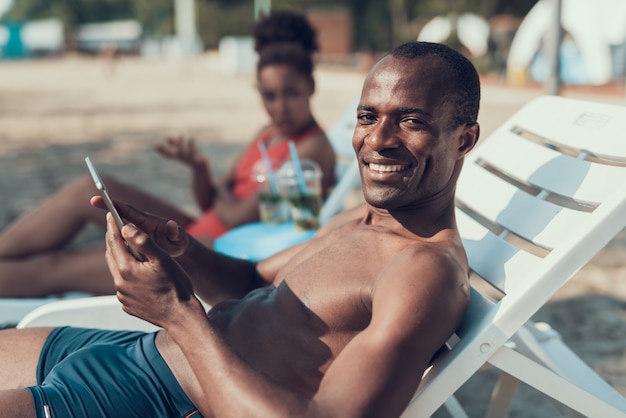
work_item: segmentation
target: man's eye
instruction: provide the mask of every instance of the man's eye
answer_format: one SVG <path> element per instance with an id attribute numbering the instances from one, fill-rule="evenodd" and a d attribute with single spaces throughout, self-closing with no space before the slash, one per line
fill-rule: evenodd
<path id="1" fill-rule="evenodd" d="M 357 120 L 362 124 L 370 124 L 376 121 L 376 119 L 375 115 L 369 114 L 360 114 L 357 116 Z"/>
<path id="2" fill-rule="evenodd" d="M 409 117 L 401 119 L 401 123 L 410 127 L 421 127 L 425 125 L 424 121 L 418 118 Z"/>

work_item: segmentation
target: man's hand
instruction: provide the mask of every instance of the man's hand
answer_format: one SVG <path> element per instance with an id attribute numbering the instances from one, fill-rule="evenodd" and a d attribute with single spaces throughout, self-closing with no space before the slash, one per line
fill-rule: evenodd
<path id="1" fill-rule="evenodd" d="M 105 259 L 113 277 L 117 296 L 125 312 L 164 328 L 179 325 L 193 312 L 204 316 L 204 311 L 201 304 L 195 296 L 191 280 L 181 267 L 146 234 L 132 224 L 126 224 L 120 232 L 111 214 L 107 214 L 106 250 Z M 126 242 L 138 251 L 143 257 L 144 261 L 138 261 L 127 251 Z"/>
<path id="2" fill-rule="evenodd" d="M 183 254 L 189 244 L 189 237 L 186 233 L 175 221 L 169 220 L 144 212 L 122 202 L 115 201 L 114 204 L 122 218 L 131 222 L 145 233 L 149 234 L 157 245 L 168 254 L 174 258 Z M 90 201 L 91 205 L 98 208 L 106 210 L 106 206 L 103 200 L 100 196 L 93 196 Z"/>

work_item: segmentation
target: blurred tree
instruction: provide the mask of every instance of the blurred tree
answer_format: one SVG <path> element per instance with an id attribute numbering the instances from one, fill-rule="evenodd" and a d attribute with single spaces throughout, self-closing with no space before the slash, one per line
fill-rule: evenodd
<path id="1" fill-rule="evenodd" d="M 352 10 L 355 23 L 355 29 L 354 33 L 355 47 L 358 50 L 375 52 L 388 50 L 393 43 L 393 39 L 390 13 L 386 3 L 378 0 L 353 0 L 347 3 Z"/>
<path id="2" fill-rule="evenodd" d="M 79 24 L 112 21 L 110 20 L 136 19 L 141 22 L 148 34 L 155 34 L 172 33 L 173 26 L 172 22 L 173 6 L 172 0 L 59 0 L 52 1 L 43 0 L 21 0 L 13 2 L 13 7 L 3 16 L 3 21 L 20 21 L 40 19 L 53 17 L 62 20 L 66 33 L 70 34 L 74 32 L 74 27 Z"/>
<path id="3" fill-rule="evenodd" d="M 174 33 L 174 5 L 173 0 L 133 0 L 129 2 L 132 7 L 132 17 L 141 22 L 144 30 L 144 34 L 153 38 L 159 38 L 165 35 L 169 35 Z"/>
<path id="4" fill-rule="evenodd" d="M 354 33 L 356 50 L 386 51 L 397 44 L 415 39 L 421 28 L 427 21 L 438 15 L 452 13 L 475 12 L 488 18 L 498 14 L 509 14 L 522 18 L 538 0 L 318 0 L 272 0 L 272 9 L 289 8 L 305 11 L 310 8 L 325 7 L 347 7 L 353 14 L 355 24 Z M 75 25 L 84 23 L 133 18 L 141 22 L 147 35 L 155 38 L 174 33 L 173 0 L 19 0 L 13 2 L 13 7 L 3 17 L 3 21 L 19 21 L 52 17 L 60 18 L 68 34 L 72 33 Z M 216 48 L 220 38 L 225 35 L 249 35 L 254 22 L 254 0 L 196 0 L 199 34 L 206 48 Z"/>
<path id="5" fill-rule="evenodd" d="M 411 30 L 411 17 L 409 14 L 409 0 L 387 0 L 387 6 L 390 12 L 392 35 L 392 40 L 394 44 L 399 44 L 405 42 L 409 39 L 415 39 Z"/>
<path id="6" fill-rule="evenodd" d="M 231 1 L 223 0 L 197 0 L 197 6 L 198 32 L 205 48 L 217 48 L 220 38 L 227 35 L 232 36 L 249 36 L 254 23 L 254 4 L 253 0 L 235 0 Z"/>
<path id="7" fill-rule="evenodd" d="M 482 0 L 482 7 L 479 13 L 488 18 L 489 18 L 495 15 L 509 14 L 520 18 L 526 15 L 537 2 L 539 0 Z"/>
<path id="8" fill-rule="evenodd" d="M 56 0 L 53 2 L 42 0 L 21 0 L 15 2 L 10 10 L 4 15 L 3 20 L 15 20 L 38 19 L 42 18 L 55 17 L 63 21 L 63 23 L 71 27 L 76 24 L 111 20 L 118 19 L 126 19 L 132 17 L 132 6 L 127 0 Z"/>
<path id="9" fill-rule="evenodd" d="M 383 38 L 377 38 L 377 45 L 382 50 L 386 50 L 400 43 L 414 40 L 423 26 L 431 19 L 438 15 L 459 14 L 467 12 L 475 13 L 483 16 L 487 19 L 497 14 L 510 14 L 520 18 L 526 15 L 531 8 L 539 0 L 386 0 L 387 13 L 378 13 L 374 16 L 378 21 L 378 25 L 384 25 L 383 19 L 388 18 L 391 35 L 391 43 L 386 43 Z M 355 0 L 351 2 L 355 16 L 358 12 L 354 9 L 363 6 L 372 8 L 372 5 Z"/>

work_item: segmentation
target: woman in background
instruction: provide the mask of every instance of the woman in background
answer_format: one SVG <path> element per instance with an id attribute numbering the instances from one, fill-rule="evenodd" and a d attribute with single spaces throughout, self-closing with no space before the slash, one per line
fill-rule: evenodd
<path id="1" fill-rule="evenodd" d="M 334 182 L 335 158 L 333 148 L 312 114 L 310 100 L 315 90 L 312 55 L 317 49 L 316 33 L 304 16 L 290 11 L 276 11 L 260 19 L 254 29 L 255 49 L 259 56 L 256 73 L 257 88 L 270 121 L 258 134 L 240 156 L 231 169 L 218 181 L 213 180 L 208 159 L 198 151 L 192 139 L 180 137 L 167 138 L 155 148 L 164 157 L 180 161 L 191 169 L 191 185 L 194 197 L 203 213 L 198 219 L 190 216 L 177 207 L 132 186 L 108 177 L 103 179 L 112 197 L 132 204 L 142 209 L 176 221 L 199 240 L 210 247 L 214 239 L 236 226 L 259 220 L 257 184 L 252 175 L 253 165 L 262 158 L 258 144 L 264 144 L 271 159 L 280 163 L 289 159 L 289 140 L 293 141 L 300 158 L 317 162 L 322 170 L 323 191 L 325 196 Z M 11 225 L 0 236 L 0 297 L 37 297 L 70 291 L 81 291 L 97 294 L 112 294 L 114 289 L 104 258 L 104 247 L 70 250 L 65 247 L 87 223 L 93 223 L 104 227 L 105 221 L 101 211 L 90 206 L 89 199 L 97 193 L 90 175 L 85 175 L 69 184 Z"/>

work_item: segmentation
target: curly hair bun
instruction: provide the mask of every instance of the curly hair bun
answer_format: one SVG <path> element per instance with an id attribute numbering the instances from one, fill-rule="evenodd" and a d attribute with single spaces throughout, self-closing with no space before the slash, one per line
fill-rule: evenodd
<path id="1" fill-rule="evenodd" d="M 269 45 L 277 43 L 284 43 L 291 42 L 299 44 L 307 53 L 312 54 L 318 50 L 317 37 L 316 32 L 304 15 L 293 11 L 282 10 L 280 11 L 273 11 L 268 15 L 262 16 L 254 28 L 253 33 L 255 41 L 255 50 L 258 54 Z"/>

